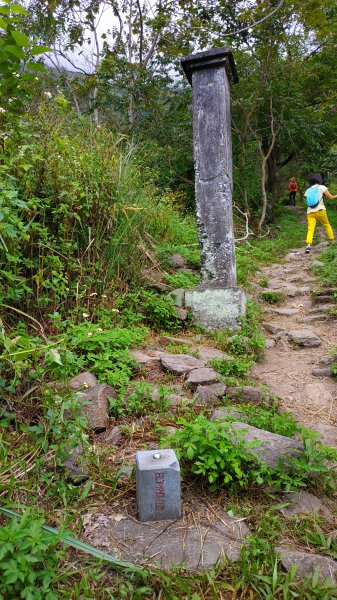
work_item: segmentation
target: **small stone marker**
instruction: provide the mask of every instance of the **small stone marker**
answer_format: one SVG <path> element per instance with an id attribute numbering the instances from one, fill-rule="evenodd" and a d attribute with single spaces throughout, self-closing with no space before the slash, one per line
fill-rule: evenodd
<path id="1" fill-rule="evenodd" d="M 181 514 L 180 469 L 180 466 L 175 453 L 173 449 L 159 449 L 161 450 L 140 451 L 136 453 L 136 473 L 137 503 L 139 519 L 141 522 L 167 520 L 174 520 L 180 518 Z"/>

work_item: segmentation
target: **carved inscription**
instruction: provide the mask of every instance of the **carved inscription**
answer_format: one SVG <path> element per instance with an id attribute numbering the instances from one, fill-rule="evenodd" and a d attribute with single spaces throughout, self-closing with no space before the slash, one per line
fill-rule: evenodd
<path id="1" fill-rule="evenodd" d="M 165 489 L 164 484 L 165 476 L 165 472 L 155 472 L 155 509 L 158 510 L 165 510 Z"/>

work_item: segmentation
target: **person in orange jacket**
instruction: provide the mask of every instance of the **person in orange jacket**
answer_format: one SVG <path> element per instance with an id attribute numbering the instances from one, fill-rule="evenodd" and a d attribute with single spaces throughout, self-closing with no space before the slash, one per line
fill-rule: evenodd
<path id="1" fill-rule="evenodd" d="M 288 186 L 289 192 L 289 201 L 290 205 L 294 205 L 295 207 L 296 199 L 296 193 L 298 190 L 298 185 L 296 180 L 295 177 L 292 177 L 289 182 Z"/>

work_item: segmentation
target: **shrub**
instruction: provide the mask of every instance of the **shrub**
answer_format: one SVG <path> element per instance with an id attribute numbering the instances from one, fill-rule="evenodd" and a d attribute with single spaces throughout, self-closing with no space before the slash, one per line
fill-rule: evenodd
<path id="1" fill-rule="evenodd" d="M 44 519 L 33 519 L 27 511 L 22 517 L 20 521 L 13 519 L 5 526 L 0 528 L 0 598 L 23 598 L 27 600 L 57 600 L 59 596 L 55 589 L 55 581 L 58 577 L 59 563 L 64 554 L 58 547 L 62 536 L 48 534 L 42 528 Z"/>
<path id="2" fill-rule="evenodd" d="M 175 432 L 166 443 L 170 443 L 176 450 L 183 464 L 192 474 L 205 477 L 212 491 L 225 484 L 232 491 L 238 488 L 246 488 L 252 485 L 259 485 L 266 484 L 289 489 L 300 487 L 312 480 L 314 473 L 331 477 L 330 469 L 326 464 L 326 460 L 335 460 L 337 456 L 337 451 L 319 444 L 315 446 L 308 440 L 304 440 L 304 449 L 302 454 L 294 459 L 288 459 L 287 464 L 288 470 L 285 469 L 284 460 L 272 468 L 259 458 L 249 443 L 244 441 L 244 431 L 234 432 L 229 422 L 209 421 L 200 414 L 194 421 L 181 420 L 177 422 L 185 427 Z"/>

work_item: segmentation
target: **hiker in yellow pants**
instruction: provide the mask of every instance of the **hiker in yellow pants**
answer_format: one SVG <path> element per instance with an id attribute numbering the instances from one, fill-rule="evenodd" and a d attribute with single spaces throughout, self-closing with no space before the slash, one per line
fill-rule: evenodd
<path id="1" fill-rule="evenodd" d="M 308 227 L 306 240 L 307 246 L 305 250 L 305 254 L 309 254 L 311 250 L 311 246 L 317 221 L 319 221 L 324 227 L 330 243 L 334 241 L 334 234 L 331 226 L 329 222 L 325 206 L 323 202 L 323 197 L 325 196 L 329 199 L 333 199 L 337 198 L 337 195 L 332 195 L 326 186 L 322 185 L 322 179 L 321 175 L 317 173 L 309 177 L 309 183 L 310 187 L 304 194 L 307 199 L 307 215 Z M 313 188 L 317 188 L 317 205 L 312 206 L 308 205 L 308 199 L 312 193 Z"/>

